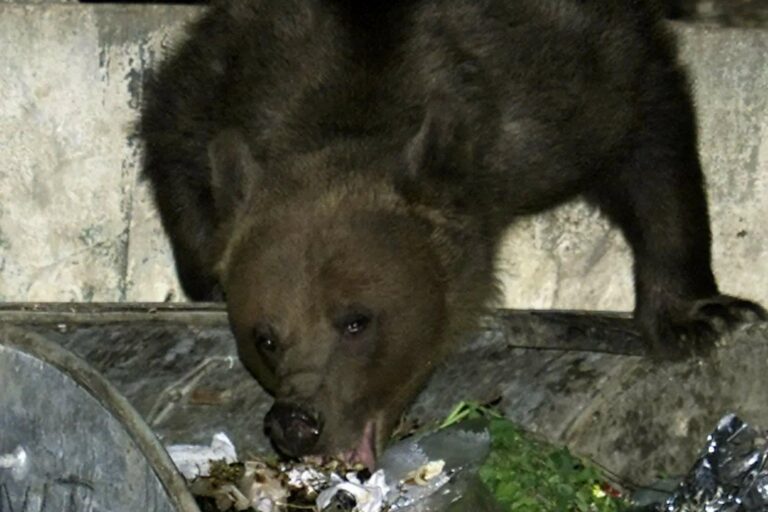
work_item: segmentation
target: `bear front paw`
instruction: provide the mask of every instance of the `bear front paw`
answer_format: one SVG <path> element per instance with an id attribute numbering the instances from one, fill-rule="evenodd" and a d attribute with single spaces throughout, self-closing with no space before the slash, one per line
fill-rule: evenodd
<path id="1" fill-rule="evenodd" d="M 685 304 L 677 304 L 675 308 L 663 309 L 655 314 L 652 319 L 644 321 L 640 317 L 640 322 L 648 342 L 651 355 L 661 359 L 681 360 L 691 356 L 707 356 L 720 338 L 743 324 L 768 319 L 768 315 L 762 306 L 750 301 L 726 295 L 718 295 L 710 298 L 691 301 Z"/>

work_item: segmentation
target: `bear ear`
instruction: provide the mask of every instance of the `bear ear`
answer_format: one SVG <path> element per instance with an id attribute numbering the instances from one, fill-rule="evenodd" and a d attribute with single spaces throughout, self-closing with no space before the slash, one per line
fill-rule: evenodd
<path id="1" fill-rule="evenodd" d="M 420 128 L 407 146 L 405 151 L 406 173 L 408 178 L 416 179 L 420 176 L 437 171 L 442 165 L 446 149 L 451 138 L 450 127 L 446 125 L 440 117 L 430 107 L 427 111 Z"/>
<path id="2" fill-rule="evenodd" d="M 465 160 L 467 156 L 465 145 L 468 139 L 462 135 L 466 128 L 463 123 L 457 120 L 458 116 L 447 102 L 438 101 L 432 103 L 426 112 L 424 119 L 420 128 L 410 141 L 405 150 L 406 175 L 408 179 L 431 178 L 448 178 L 466 163 Z"/>
<path id="3" fill-rule="evenodd" d="M 211 171 L 211 185 L 215 207 L 221 219 L 231 218 L 241 206 L 245 204 L 252 194 L 253 190 L 263 173 L 260 165 L 254 160 L 248 145 L 240 130 L 229 129 L 219 133 L 208 145 L 208 154 Z"/>

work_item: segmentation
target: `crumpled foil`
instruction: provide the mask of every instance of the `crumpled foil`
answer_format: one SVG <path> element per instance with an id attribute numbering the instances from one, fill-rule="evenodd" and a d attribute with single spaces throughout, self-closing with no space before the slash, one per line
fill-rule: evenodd
<path id="1" fill-rule="evenodd" d="M 331 506 L 342 511 L 345 507 L 345 503 L 339 500 L 339 494 L 342 493 L 342 499 L 347 501 L 347 507 L 353 507 L 354 512 L 378 512 L 384 509 L 386 496 L 390 489 L 383 471 L 378 469 L 367 481 L 361 482 L 354 473 L 347 474 L 345 480 L 335 474 L 331 475 L 332 485 L 319 494 L 316 502 L 320 510 L 328 510 Z"/>
<path id="2" fill-rule="evenodd" d="M 760 433 L 732 414 L 721 419 L 716 428 L 708 437 L 706 446 L 693 468 L 671 497 L 655 510 L 662 512 L 768 512 L 768 439 L 764 433 Z"/>

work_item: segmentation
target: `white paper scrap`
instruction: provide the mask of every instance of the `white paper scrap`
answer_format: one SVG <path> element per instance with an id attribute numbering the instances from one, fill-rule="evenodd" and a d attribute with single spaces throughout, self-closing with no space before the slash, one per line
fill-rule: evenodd
<path id="1" fill-rule="evenodd" d="M 188 480 L 192 480 L 198 477 L 210 475 L 210 461 L 224 461 L 229 464 L 236 462 L 237 458 L 235 447 L 226 434 L 220 432 L 214 435 L 210 446 L 198 445 L 171 445 L 166 448 L 172 460 L 184 477 Z"/>

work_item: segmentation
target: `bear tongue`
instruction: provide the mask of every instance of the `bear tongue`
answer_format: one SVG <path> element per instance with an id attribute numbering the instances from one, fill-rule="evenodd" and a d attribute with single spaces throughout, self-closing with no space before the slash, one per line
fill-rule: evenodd
<path id="1" fill-rule="evenodd" d="M 348 461 L 353 463 L 358 462 L 364 464 L 372 473 L 374 469 L 376 456 L 375 453 L 375 421 L 369 420 L 366 424 L 359 443 L 356 448 L 347 453 L 347 457 L 345 457 Z"/>

